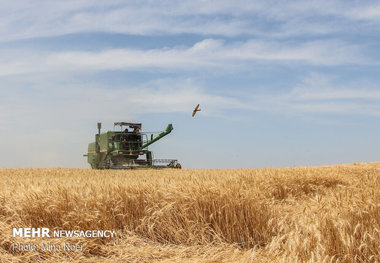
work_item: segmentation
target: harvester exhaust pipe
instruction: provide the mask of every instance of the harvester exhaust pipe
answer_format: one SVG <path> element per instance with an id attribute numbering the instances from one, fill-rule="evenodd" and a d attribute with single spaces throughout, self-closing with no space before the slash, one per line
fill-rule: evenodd
<path id="1" fill-rule="evenodd" d="M 100 151 L 100 134 L 101 126 L 101 122 L 98 122 L 97 125 L 98 130 L 98 134 L 96 136 L 95 143 L 95 147 L 96 153 L 99 153 Z M 98 156 L 97 154 L 97 158 L 99 158 Z"/>
<path id="2" fill-rule="evenodd" d="M 100 134 L 101 126 L 101 122 L 98 122 L 97 125 L 98 131 L 99 136 Z"/>

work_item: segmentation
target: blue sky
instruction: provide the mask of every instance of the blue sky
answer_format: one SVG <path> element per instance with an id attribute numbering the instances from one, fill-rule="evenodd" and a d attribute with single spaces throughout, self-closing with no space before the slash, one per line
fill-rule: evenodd
<path id="1" fill-rule="evenodd" d="M 0 167 L 88 167 L 84 154 L 96 131 L 96 121 L 102 121 L 104 129 L 112 129 L 114 121 L 142 121 L 144 131 L 163 130 L 168 123 L 173 123 L 174 132 L 151 148 L 157 158 L 178 158 L 185 168 L 281 167 L 379 161 L 380 99 L 380 4 L 376 1 L 182 1 L 23 1 L 0 1 L 0 148 Z M 202 110 L 196 118 L 191 117 L 192 108 L 200 102 Z"/>

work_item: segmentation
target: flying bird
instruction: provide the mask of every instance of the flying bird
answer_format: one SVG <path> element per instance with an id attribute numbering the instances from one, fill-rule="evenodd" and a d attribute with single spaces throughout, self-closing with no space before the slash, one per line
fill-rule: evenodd
<path id="1" fill-rule="evenodd" d="M 193 117 L 194 117 L 197 111 L 201 111 L 201 109 L 199 109 L 200 104 L 198 104 L 193 111 L 192 116 Z"/>

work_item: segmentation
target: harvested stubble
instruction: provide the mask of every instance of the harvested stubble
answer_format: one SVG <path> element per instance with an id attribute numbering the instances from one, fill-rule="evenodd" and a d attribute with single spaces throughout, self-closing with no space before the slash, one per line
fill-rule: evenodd
<path id="1" fill-rule="evenodd" d="M 0 244 L 1 262 L 304 262 L 380 262 L 380 163 L 371 163 L 322 167 L 305 167 L 274 169 L 199 170 L 161 170 L 97 171 L 86 169 L 0 169 Z M 83 230 L 92 229 L 114 229 L 117 233 L 117 238 L 73 238 L 69 239 L 43 238 L 12 238 L 12 227 L 47 227 L 51 229 Z M 48 242 L 56 244 L 66 242 L 83 245 L 82 251 L 14 251 L 11 247 L 14 242 L 41 244 Z"/>

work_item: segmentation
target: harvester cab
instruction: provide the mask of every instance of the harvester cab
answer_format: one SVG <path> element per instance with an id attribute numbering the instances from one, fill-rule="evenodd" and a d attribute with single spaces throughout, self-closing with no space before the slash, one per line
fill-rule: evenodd
<path id="1" fill-rule="evenodd" d="M 168 125 L 165 131 L 162 132 L 155 136 L 153 133 L 145 132 L 141 132 L 142 124 L 140 123 L 122 122 L 114 122 L 114 130 L 101 133 L 101 123 L 98 123 L 98 132 L 95 136 L 95 142 L 90 143 L 88 146 L 88 152 L 86 155 L 89 163 L 93 169 L 121 169 L 144 168 L 181 168 L 181 166 L 176 159 L 153 159 L 153 153 L 149 151 L 148 146 L 154 143 L 170 133 L 173 129 L 172 123 Z M 115 130 L 118 125 L 119 131 Z"/>

